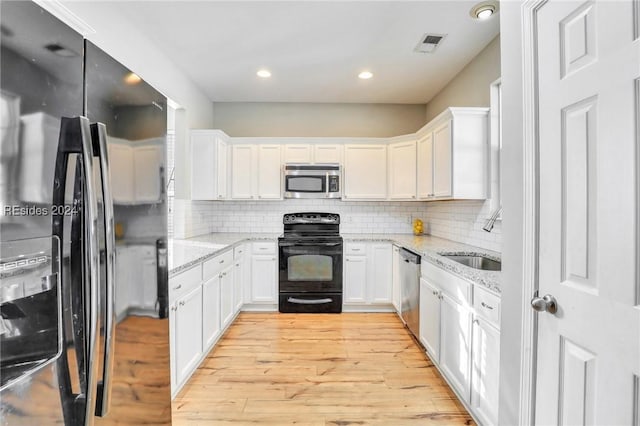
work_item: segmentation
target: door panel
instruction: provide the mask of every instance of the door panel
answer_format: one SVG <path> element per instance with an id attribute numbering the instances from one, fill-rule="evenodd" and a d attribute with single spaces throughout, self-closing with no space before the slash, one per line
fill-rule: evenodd
<path id="1" fill-rule="evenodd" d="M 632 90 L 640 74 L 640 43 L 633 40 L 633 17 L 632 2 L 547 2 L 537 10 L 536 23 L 539 136 L 539 244 L 538 277 L 539 295 L 553 294 L 558 304 L 558 313 L 541 312 L 538 316 L 538 335 L 535 419 L 538 424 L 632 424 L 638 405 L 632 384 L 640 371 L 640 310 L 638 306 L 638 173 L 638 117 L 632 113 L 637 106 L 637 93 Z"/>

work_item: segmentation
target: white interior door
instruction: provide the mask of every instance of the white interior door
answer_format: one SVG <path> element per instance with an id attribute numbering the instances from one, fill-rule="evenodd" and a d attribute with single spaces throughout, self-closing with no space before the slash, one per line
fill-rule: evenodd
<path id="1" fill-rule="evenodd" d="M 638 425 L 640 361 L 640 319 L 637 240 L 638 236 L 637 161 L 640 64 L 640 43 L 636 40 L 638 21 L 633 19 L 633 2 L 549 1 L 537 10 L 539 153 L 539 295 L 552 295 L 557 301 L 557 313 L 543 312 L 538 314 L 538 338 L 535 417 L 537 424 L 585 425 Z"/>

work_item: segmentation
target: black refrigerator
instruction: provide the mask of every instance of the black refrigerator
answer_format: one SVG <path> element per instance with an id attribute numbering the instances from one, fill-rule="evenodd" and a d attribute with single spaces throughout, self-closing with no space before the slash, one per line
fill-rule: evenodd
<path id="1" fill-rule="evenodd" d="M 0 6 L 0 350 L 0 424 L 55 424 L 78 425 L 105 424 L 171 424 L 167 265 L 166 149 L 167 99 L 145 81 L 36 4 L 28 1 L 1 1 Z"/>

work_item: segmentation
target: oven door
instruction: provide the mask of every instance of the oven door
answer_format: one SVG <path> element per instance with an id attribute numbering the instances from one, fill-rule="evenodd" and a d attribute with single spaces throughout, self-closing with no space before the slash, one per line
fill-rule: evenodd
<path id="1" fill-rule="evenodd" d="M 342 260 L 343 246 L 342 241 L 306 242 L 280 241 L 279 246 L 279 280 L 280 292 L 296 293 L 315 292 L 342 292 Z"/>

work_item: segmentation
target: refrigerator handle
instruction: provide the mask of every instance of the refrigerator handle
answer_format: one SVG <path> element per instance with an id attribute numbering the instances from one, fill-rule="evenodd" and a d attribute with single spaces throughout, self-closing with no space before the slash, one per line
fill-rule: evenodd
<path id="1" fill-rule="evenodd" d="M 78 367 L 84 369 L 85 380 L 83 384 L 86 389 L 80 389 L 81 394 L 76 396 L 72 395 L 69 373 L 69 366 L 66 353 L 61 358 L 59 377 L 65 413 L 66 422 L 92 425 L 95 407 L 96 383 L 98 365 L 96 355 L 98 348 L 97 333 L 99 329 L 98 319 L 99 299 L 99 257 L 98 242 L 99 238 L 97 225 L 98 219 L 97 199 L 95 193 L 90 125 L 87 117 L 77 117 L 71 118 L 63 117 L 61 121 L 60 135 L 54 177 L 53 206 L 63 206 L 65 201 L 66 171 L 70 154 L 77 154 L 81 155 L 81 166 L 85 204 L 83 210 L 84 235 L 81 254 L 82 272 L 79 277 L 82 281 L 82 286 L 73 288 L 85 292 L 85 324 L 83 336 L 85 363 Z M 52 231 L 60 240 L 62 253 L 64 253 L 64 209 L 57 208 L 56 214 L 52 216 Z"/>
<path id="2" fill-rule="evenodd" d="M 115 244 L 113 201 L 110 180 L 106 126 L 102 123 L 92 123 L 91 128 L 91 133 L 93 148 L 93 154 L 98 157 L 99 162 L 104 214 L 104 225 L 106 268 L 106 281 L 104 315 L 104 323 L 103 370 L 101 374 L 102 380 L 98 380 L 95 415 L 102 417 L 107 415 L 110 409 L 114 356 L 115 327 Z"/>

